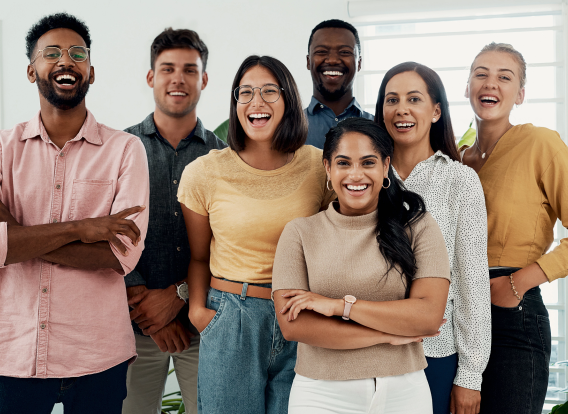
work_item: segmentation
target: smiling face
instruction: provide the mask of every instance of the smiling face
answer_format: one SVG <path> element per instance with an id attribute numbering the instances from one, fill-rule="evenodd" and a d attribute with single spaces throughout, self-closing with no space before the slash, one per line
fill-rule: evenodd
<path id="1" fill-rule="evenodd" d="M 203 72 L 203 65 L 200 54 L 197 50 L 186 48 L 166 49 L 159 54 L 154 63 L 154 68 L 149 71 L 147 77 L 148 85 L 153 88 L 156 109 L 168 116 L 178 118 L 185 116 L 195 110 L 202 90 L 206 87 L 208 79 L 207 74 Z"/>
<path id="2" fill-rule="evenodd" d="M 477 117 L 483 120 L 497 120 L 508 119 L 514 104 L 519 105 L 523 103 L 525 90 L 520 87 L 519 74 L 520 70 L 518 62 L 509 53 L 494 51 L 480 54 L 473 63 L 465 95 L 470 101 L 471 106 Z"/>
<path id="3" fill-rule="evenodd" d="M 394 75 L 386 85 L 383 112 L 384 120 L 386 128 L 396 145 L 412 146 L 417 145 L 430 146 L 429 136 L 432 122 L 440 119 L 440 105 L 433 102 L 427 90 L 427 85 L 419 74 L 413 71 L 409 71 Z"/>
<path id="4" fill-rule="evenodd" d="M 377 209 L 379 194 L 382 188 L 384 179 L 388 176 L 390 158 L 388 157 L 383 161 L 382 156 L 374 147 L 370 138 L 366 135 L 356 132 L 346 132 L 341 138 L 334 153 L 331 157 L 331 163 L 324 159 L 327 175 L 338 197 L 340 208 L 340 214 L 354 216 L 368 214 Z"/>
<path id="5" fill-rule="evenodd" d="M 265 102 L 262 98 L 259 89 L 254 89 L 254 95 L 252 99 L 249 103 L 243 104 L 237 102 L 236 106 L 238 119 L 246 135 L 245 144 L 247 139 L 260 142 L 272 142 L 273 137 L 276 129 L 282 120 L 285 109 L 285 103 L 282 95 L 276 102 L 270 103 Z M 272 85 L 276 88 L 280 87 L 277 80 L 270 70 L 262 66 L 258 65 L 248 70 L 243 76 L 239 82 L 239 86 L 246 85 L 255 88 L 261 88 L 265 85 Z M 286 92 L 282 90 L 282 94 Z"/>
<path id="6" fill-rule="evenodd" d="M 90 64 L 90 56 L 85 62 L 75 62 L 70 58 L 67 50 L 63 50 L 62 58 L 56 63 L 45 62 L 40 51 L 49 46 L 54 46 L 60 49 L 67 49 L 73 46 L 87 46 L 79 34 L 72 30 L 64 28 L 60 28 L 49 31 L 38 39 L 32 58 L 33 64 L 28 65 L 27 75 L 31 83 L 37 82 L 38 89 L 42 98 L 46 100 L 49 104 L 61 110 L 71 109 L 83 102 L 90 86 L 94 81 L 94 69 Z"/>
<path id="7" fill-rule="evenodd" d="M 349 30 L 341 28 L 325 28 L 316 31 L 313 36 L 312 41 L 307 59 L 307 68 L 310 70 L 314 87 L 323 97 L 326 101 L 335 101 L 339 99 L 349 91 L 352 91 L 355 74 L 361 67 L 361 59 L 357 49 L 355 37 Z"/>

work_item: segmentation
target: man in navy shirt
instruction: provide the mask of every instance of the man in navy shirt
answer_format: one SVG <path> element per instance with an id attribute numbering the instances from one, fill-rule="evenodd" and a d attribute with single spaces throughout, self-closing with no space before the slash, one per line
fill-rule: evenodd
<path id="1" fill-rule="evenodd" d="M 305 110 L 309 126 L 307 144 L 322 148 L 325 141 L 325 134 L 341 120 L 352 117 L 362 117 L 373 120 L 374 116 L 364 111 L 353 96 L 353 86 L 356 73 L 361 69 L 361 47 L 357 30 L 350 24 L 341 20 L 334 19 L 321 22 L 313 29 L 308 44 L 307 68 L 311 73 L 313 84 L 313 96 L 309 105 Z"/>
<path id="2" fill-rule="evenodd" d="M 206 87 L 208 79 L 206 69 L 208 50 L 197 34 L 190 30 L 173 30 L 169 28 L 156 37 L 151 47 L 151 68 L 147 76 L 147 84 L 154 89 L 155 111 L 139 124 L 125 130 L 141 138 L 146 150 L 150 175 L 149 223 L 145 249 L 135 269 L 125 277 L 129 304 L 133 309 L 130 314 L 135 334 L 138 359 L 128 368 L 127 381 L 128 394 L 123 406 L 123 414 L 154 414 L 160 411 L 162 395 L 172 357 L 187 414 L 197 413 L 197 375 L 199 340 L 198 331 L 189 323 L 187 302 L 188 297 L 187 284 L 183 281 L 187 276 L 190 254 L 188 237 L 177 194 L 180 179 L 185 166 L 200 156 L 208 154 L 211 149 L 222 149 L 227 145 L 205 128 L 196 114 L 196 108 L 202 90 Z"/>

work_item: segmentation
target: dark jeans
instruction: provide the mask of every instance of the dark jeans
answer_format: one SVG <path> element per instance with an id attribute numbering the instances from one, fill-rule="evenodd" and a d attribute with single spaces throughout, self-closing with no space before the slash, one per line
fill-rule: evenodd
<path id="1" fill-rule="evenodd" d="M 63 403 L 65 414 L 120 414 L 122 410 L 122 403 L 126 395 L 126 374 L 129 362 L 124 362 L 114 367 L 99 373 L 77 377 L 58 379 L 17 378 L 0 376 L 0 414 L 50 414 L 56 403 Z"/>
<path id="2" fill-rule="evenodd" d="M 429 384 L 432 396 L 433 414 L 448 414 L 450 411 L 450 399 L 453 386 L 453 382 L 457 372 L 458 362 L 458 354 L 456 353 L 446 357 L 436 358 L 426 357 L 428 366 L 424 371 Z"/>
<path id="3" fill-rule="evenodd" d="M 540 414 L 544 404 L 548 383 L 551 346 L 551 334 L 549 318 L 541 296 L 539 287 L 535 287 L 526 292 L 518 306 L 511 308 L 505 308 L 492 305 L 492 343 L 490 360 L 484 373 L 481 392 L 481 414 Z M 507 277 L 517 269 L 508 269 L 490 270 L 490 277 Z"/>

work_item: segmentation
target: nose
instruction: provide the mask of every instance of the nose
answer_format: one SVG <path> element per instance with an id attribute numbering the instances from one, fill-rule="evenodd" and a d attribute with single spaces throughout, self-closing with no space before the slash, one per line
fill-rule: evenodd
<path id="1" fill-rule="evenodd" d="M 349 178 L 354 181 L 359 181 L 363 179 L 364 175 L 364 171 L 362 166 L 357 163 L 356 162 L 351 168 L 349 172 Z"/>
<path id="2" fill-rule="evenodd" d="M 57 63 L 58 68 L 59 67 L 74 67 L 76 64 L 71 58 L 68 50 L 62 50 L 62 55 L 60 59 Z"/>
<path id="3" fill-rule="evenodd" d="M 483 88 L 486 89 L 496 89 L 497 87 L 497 81 L 495 77 L 491 76 L 487 76 L 484 83 L 483 84 Z"/>
<path id="4" fill-rule="evenodd" d="M 396 108 L 396 114 L 400 116 L 404 116 L 409 115 L 409 110 L 408 105 L 406 101 L 400 100 Z"/>
<path id="5" fill-rule="evenodd" d="M 176 70 L 174 73 L 174 75 L 172 77 L 172 83 L 177 84 L 185 84 L 185 81 L 184 72 L 180 70 Z"/>
<path id="6" fill-rule="evenodd" d="M 262 98 L 261 94 L 260 89 L 255 88 L 254 90 L 253 88 L 253 98 L 251 102 L 254 108 L 255 107 L 264 106 L 264 101 Z"/>

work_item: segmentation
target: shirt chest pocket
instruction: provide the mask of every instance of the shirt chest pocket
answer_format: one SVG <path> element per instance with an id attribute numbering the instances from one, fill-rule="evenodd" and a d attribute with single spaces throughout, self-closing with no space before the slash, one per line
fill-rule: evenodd
<path id="1" fill-rule="evenodd" d="M 92 218 L 101 217 L 109 214 L 111 208 L 113 197 L 113 180 L 74 179 L 72 189 L 72 197 L 69 215 L 69 220 L 81 220 L 87 218 Z"/>

